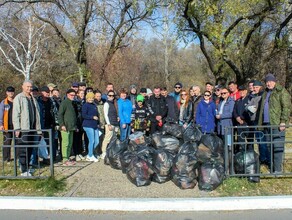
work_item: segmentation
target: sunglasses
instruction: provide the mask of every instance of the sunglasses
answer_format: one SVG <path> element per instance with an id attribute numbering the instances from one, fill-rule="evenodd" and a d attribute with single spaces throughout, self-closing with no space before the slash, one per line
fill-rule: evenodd
<path id="1" fill-rule="evenodd" d="M 110 97 L 114 97 L 114 95 L 107 95 Z"/>
<path id="2" fill-rule="evenodd" d="M 207 97 L 211 96 L 212 95 L 206 94 L 203 95 Z"/>
<path id="3" fill-rule="evenodd" d="M 228 92 L 221 92 L 222 95 L 228 94 Z"/>
<path id="4" fill-rule="evenodd" d="M 181 87 L 174 87 L 177 89 L 181 89 Z"/>

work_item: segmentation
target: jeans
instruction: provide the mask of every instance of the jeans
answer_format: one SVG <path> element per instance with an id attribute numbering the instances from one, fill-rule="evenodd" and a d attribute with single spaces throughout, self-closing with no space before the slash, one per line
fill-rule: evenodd
<path id="1" fill-rule="evenodd" d="M 131 131 L 131 127 L 130 124 L 124 124 L 127 126 L 124 128 L 123 129 L 122 124 L 120 124 L 120 140 L 122 141 L 126 140 L 129 136 Z"/>
<path id="2" fill-rule="evenodd" d="M 87 127 L 83 127 L 84 131 L 85 131 L 89 141 L 88 146 L 88 156 L 91 157 L 93 156 L 93 150 L 98 146 L 99 142 L 99 132 L 98 128 L 94 129 L 94 128 Z"/>

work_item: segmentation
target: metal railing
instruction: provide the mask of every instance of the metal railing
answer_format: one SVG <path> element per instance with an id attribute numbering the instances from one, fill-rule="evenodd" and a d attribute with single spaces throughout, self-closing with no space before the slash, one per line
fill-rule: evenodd
<path id="1" fill-rule="evenodd" d="M 224 157 L 225 163 L 225 172 L 227 177 L 251 177 L 258 176 L 256 177 L 273 176 L 292 176 L 292 125 L 286 125 L 285 132 L 279 132 L 280 126 L 267 125 L 265 126 L 239 126 L 227 127 L 225 130 L 224 143 L 225 153 Z M 275 164 L 275 154 L 281 155 L 282 152 L 281 172 L 275 172 L 274 166 Z M 261 164 L 259 159 L 262 147 L 266 147 L 266 152 L 268 155 L 268 160 L 264 160 L 265 164 Z M 251 173 L 247 166 L 254 166 Z M 236 168 L 242 165 L 242 170 Z M 243 164 L 237 165 L 239 164 L 238 160 Z M 279 146 L 283 146 L 283 148 L 279 148 Z M 291 158 L 289 158 L 289 154 L 291 154 Z"/>
<path id="2" fill-rule="evenodd" d="M 1 140 L 0 145 L 0 149 L 2 152 L 0 158 L 0 179 L 21 179 L 25 178 L 34 179 L 41 179 L 50 177 L 54 176 L 54 163 L 52 154 L 53 150 L 52 135 L 52 131 L 49 129 L 44 129 L 40 130 L 30 130 L 28 131 L 20 130 L 20 136 L 16 137 L 15 130 L 10 130 L 0 131 L 0 136 L 1 134 L 3 140 Z M 25 159 L 25 164 L 24 169 L 33 175 L 21 175 L 19 156 L 20 151 L 26 154 L 24 157 Z M 41 147 L 49 149 L 50 154 L 49 158 L 43 159 L 39 157 Z M 9 154 L 10 152 L 11 160 L 9 161 L 4 161 L 4 157 L 3 159 L 5 149 L 10 149 Z M 46 145 L 40 145 L 41 138 L 44 138 Z M 32 163 L 33 158 L 36 163 Z M 42 163 L 46 160 L 46 164 Z"/>

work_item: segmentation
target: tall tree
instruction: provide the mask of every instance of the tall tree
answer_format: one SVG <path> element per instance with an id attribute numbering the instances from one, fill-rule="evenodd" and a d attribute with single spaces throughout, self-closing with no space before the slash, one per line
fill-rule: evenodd
<path id="1" fill-rule="evenodd" d="M 178 2 L 184 19 L 182 29 L 195 34 L 199 40 L 201 50 L 204 55 L 213 74 L 218 77 L 222 74 L 223 68 L 227 66 L 234 74 L 236 80 L 240 83 L 244 83 L 247 79 L 255 76 L 258 72 L 251 72 L 244 62 L 246 52 L 255 34 L 259 34 L 263 36 L 267 44 L 272 44 L 271 40 L 275 35 L 275 31 L 278 27 L 279 32 L 282 33 L 281 24 L 285 26 L 285 19 L 290 20 L 289 15 L 285 17 L 282 9 L 287 2 L 284 0 L 199 0 L 182 0 Z"/>
<path id="2" fill-rule="evenodd" d="M 40 59 L 42 55 L 40 48 L 40 43 L 44 40 L 42 35 L 45 29 L 45 25 L 40 25 L 36 23 L 32 17 L 29 17 L 25 22 L 21 22 L 21 26 L 5 27 L 0 27 L 0 35 L 1 39 L 0 46 L 0 50 L 7 61 L 12 67 L 23 75 L 26 79 L 30 79 L 31 75 L 31 71 L 33 70 Z"/>

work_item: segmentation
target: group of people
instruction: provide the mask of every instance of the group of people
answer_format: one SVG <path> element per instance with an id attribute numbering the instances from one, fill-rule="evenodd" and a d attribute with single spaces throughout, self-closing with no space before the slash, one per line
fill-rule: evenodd
<path id="1" fill-rule="evenodd" d="M 266 89 L 259 80 L 251 80 L 247 86 L 237 86 L 236 82 L 230 82 L 226 85 L 215 85 L 208 81 L 202 94 L 200 87 L 195 85 L 186 90 L 180 82 L 174 84 L 174 91 L 169 93 L 166 87 L 154 87 L 153 92 L 148 88 L 140 88 L 139 93 L 136 85 L 131 85 L 129 90 L 122 88 L 117 92 L 111 83 L 107 84 L 105 93 L 91 87 L 86 87 L 86 83 L 74 83 L 66 92 L 65 97 L 61 97 L 57 86 L 51 83 L 40 88 L 35 87 L 31 81 L 25 80 L 22 86 L 22 92 L 14 97 L 15 88 L 8 86 L 6 92 L 7 97 L 0 103 L 0 130 L 14 130 L 17 137 L 27 144 L 35 142 L 33 133 L 49 128 L 52 132 L 52 151 L 50 155 L 55 161 L 58 153 L 62 156 L 62 161 L 65 166 L 73 165 L 79 160 L 84 160 L 96 162 L 106 157 L 106 149 L 113 135 L 119 133 L 120 141 L 126 141 L 133 132 L 140 131 L 147 135 L 160 131 L 165 123 L 177 123 L 185 129 L 192 125 L 198 126 L 205 135 L 215 133 L 230 145 L 232 139 L 231 132 L 227 128 L 232 126 L 259 125 L 279 125 L 278 129 L 269 127 L 263 129 L 268 135 L 273 130 L 277 135 L 269 138 L 278 138 L 283 141 L 285 137 L 285 126 L 289 124 L 289 119 L 291 107 L 291 97 L 285 88 L 278 84 L 273 74 L 268 74 L 265 79 Z M 260 145 L 260 162 L 268 164 L 272 161 L 269 155 L 273 155 L 273 172 L 281 172 L 284 147 L 284 142 L 275 143 L 271 154 L 271 147 L 266 144 Z M 31 162 L 33 148 L 19 148 L 18 156 L 21 169 L 23 175 L 31 175 L 27 169 L 27 163 Z M 10 161 L 10 148 L 3 148 L 3 160 Z M 238 135 L 238 142 L 245 141 L 242 135 Z M 236 131 L 240 134 L 245 128 L 240 128 Z M 6 135 L 12 136 L 12 132 L 6 132 Z M 5 144 L 11 144 L 7 138 Z"/>

